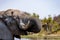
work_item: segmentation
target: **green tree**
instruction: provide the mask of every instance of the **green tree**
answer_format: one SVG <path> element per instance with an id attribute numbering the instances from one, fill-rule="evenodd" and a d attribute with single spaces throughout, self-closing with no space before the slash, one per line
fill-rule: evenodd
<path id="1" fill-rule="evenodd" d="M 35 13 L 34 12 L 32 16 L 36 18 L 39 18 L 39 15 Z"/>
<path id="2" fill-rule="evenodd" d="M 48 15 L 48 19 L 47 22 L 51 23 L 53 21 L 51 15 Z"/>
<path id="3" fill-rule="evenodd" d="M 46 23 L 47 23 L 47 18 L 46 17 L 42 20 L 43 24 Z"/>

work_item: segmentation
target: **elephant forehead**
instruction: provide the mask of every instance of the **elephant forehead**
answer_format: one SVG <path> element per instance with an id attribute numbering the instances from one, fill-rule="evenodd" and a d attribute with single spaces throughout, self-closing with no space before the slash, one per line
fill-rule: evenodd
<path id="1" fill-rule="evenodd" d="M 12 12 L 14 16 L 25 17 L 29 17 L 31 15 L 29 13 L 19 10 L 13 9 L 9 9 L 5 11 L 2 11 L 0 12 L 2 16 L 3 15 L 6 14 L 11 16 L 11 14 Z"/>
<path id="2" fill-rule="evenodd" d="M 19 10 L 11 9 L 7 9 L 9 10 L 4 11 L 4 14 L 11 15 L 12 11 L 13 13 L 13 15 L 18 16 L 16 15 L 21 16 L 25 16 L 24 12 Z"/>
<path id="3" fill-rule="evenodd" d="M 11 11 L 12 13 L 13 11 L 14 15 L 20 14 L 20 11 L 19 10 L 9 9 L 5 11 L 4 14 L 5 14 L 11 15 Z"/>

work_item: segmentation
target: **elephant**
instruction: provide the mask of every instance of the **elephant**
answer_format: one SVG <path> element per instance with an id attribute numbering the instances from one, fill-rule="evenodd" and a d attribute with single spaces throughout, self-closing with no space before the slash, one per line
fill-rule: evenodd
<path id="1" fill-rule="evenodd" d="M 0 36 L 0 39 L 6 40 L 7 38 L 8 40 L 14 40 L 14 37 L 16 37 L 16 38 L 20 38 L 20 35 L 28 35 L 28 33 L 27 32 L 34 32 L 34 33 L 37 33 L 41 31 L 41 27 L 42 27 L 41 24 L 40 20 L 36 18 L 30 17 L 28 16 L 28 17 L 24 16 L 23 18 L 22 16 L 15 16 L 13 15 L 11 16 L 11 15 L 6 15 L 4 14 L 2 15 L 4 17 L 0 18 L 1 20 L 0 20 L 0 28 L 1 30 L 5 30 L 0 32 L 0 34 L 1 36 Z M 13 11 L 11 13 L 14 14 Z M 6 12 L 4 12 L 5 14 Z M 1 28 L 1 27 L 3 27 Z M 8 12 L 7 12 L 8 13 Z M 20 14 L 21 15 L 21 14 Z M 6 27 L 6 28 L 5 27 Z M 2 35 L 1 35 L 2 34 Z M 6 36 L 6 37 L 5 37 Z"/>
<path id="2" fill-rule="evenodd" d="M 22 21 L 20 19 L 23 19 L 24 22 L 27 19 L 27 20 L 29 20 L 29 21 L 33 21 L 34 24 L 34 20 L 37 24 L 36 26 L 39 25 L 41 27 L 41 21 L 37 18 L 32 17 L 29 15 L 29 13 L 26 12 L 20 11 L 19 10 L 9 9 L 5 11 L 4 14 L 7 14 L 7 15 L 12 15 L 12 16 L 15 16 L 18 17 L 18 20 L 17 21 L 19 23 L 19 25 L 22 25 L 20 24 L 21 22 L 20 21 Z M 28 27 L 26 27 L 27 25 L 25 25 L 25 28 L 22 28 L 22 27 L 24 27 L 24 26 L 21 27 L 21 26 L 20 27 L 24 30 L 24 29 L 27 29 L 28 30 Z M 24 19 L 26 19 L 24 20 Z M 20 20 L 20 21 L 19 21 Z M 20 23 L 19 22 L 20 22 Z M 26 22 L 25 22 L 26 23 Z M 31 22 L 32 23 L 32 22 Z M 31 26 L 31 25 L 30 26 Z"/>
<path id="3" fill-rule="evenodd" d="M 34 33 L 37 33 L 40 32 L 41 29 L 42 28 L 40 21 L 38 18 L 33 18 L 32 16 L 31 18 L 22 18 L 22 25 L 20 24 L 21 22 L 19 23 L 21 26 L 20 27 L 22 30 L 28 31 L 28 32 L 34 32 Z M 21 20 L 20 20 L 21 21 Z"/>
<path id="4" fill-rule="evenodd" d="M 0 18 L 0 31 L 1 29 L 0 35 L 0 39 L 7 40 L 14 40 L 14 37 L 19 37 L 17 38 L 21 37 L 17 35 L 27 35 L 27 32 L 23 30 L 18 28 L 18 24 L 16 24 L 16 21 L 13 17 L 9 16 L 7 17 L 2 18 L 4 19 Z M 12 24 L 13 24 L 13 25 L 12 26 Z"/>
<path id="5" fill-rule="evenodd" d="M 19 38 L 19 35 L 27 35 L 27 32 L 34 32 L 34 33 L 37 33 L 40 32 L 41 29 L 41 25 L 39 25 L 39 21 L 37 19 L 29 18 L 29 19 L 23 19 L 22 21 L 23 21 L 24 24 L 26 24 L 27 21 L 30 21 L 30 22 L 28 26 L 24 25 L 24 28 L 23 25 L 20 24 L 21 22 L 19 22 L 19 25 L 15 23 L 17 21 L 13 17 L 10 16 L 3 19 L 3 21 L 1 21 L 1 23 L 2 25 L 0 25 L 0 27 L 2 27 L 2 30 L 3 30 L 3 27 L 7 27 L 4 30 L 8 30 L 7 32 L 4 31 L 3 34 L 0 32 L 0 34 L 2 34 L 3 38 L 0 39 L 5 39 L 5 37 L 3 35 L 4 34 L 5 36 L 7 36 L 7 39 L 12 40 L 14 39 L 14 35 L 16 37 Z M 19 26 L 19 28 L 17 28 Z M 26 20 L 28 20 L 26 21 Z M 12 24 L 14 24 L 12 25 Z M 4 25 L 2 26 L 2 25 Z M 1 28 L 0 28 L 1 29 Z M 4 32 L 5 32 L 5 33 Z M 7 35 L 8 35 L 8 36 Z M 9 36 L 9 37 L 8 37 Z M 10 38 L 11 37 L 11 38 Z"/>
<path id="6" fill-rule="evenodd" d="M 20 23 L 21 20 L 19 22 L 18 20 L 19 24 L 20 26 L 21 25 L 21 26 L 18 27 L 21 28 L 21 29 L 26 31 L 29 32 L 37 33 L 41 31 L 42 27 L 41 21 L 37 18 L 29 17 L 31 18 L 20 18 L 18 19 L 22 19 L 22 22 L 22 26 L 21 24 L 20 24 L 21 22 Z M 16 35 L 18 36 L 20 35 Z M 17 38 L 18 38 L 19 37 L 17 37 Z"/>

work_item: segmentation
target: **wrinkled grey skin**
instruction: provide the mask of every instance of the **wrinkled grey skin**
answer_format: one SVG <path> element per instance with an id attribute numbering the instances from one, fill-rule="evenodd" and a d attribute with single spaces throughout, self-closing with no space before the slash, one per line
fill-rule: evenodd
<path id="1" fill-rule="evenodd" d="M 19 19 L 17 19 L 17 21 L 20 29 L 22 29 L 22 30 L 18 31 L 18 28 L 17 31 L 13 31 L 14 33 L 12 34 L 12 31 L 10 31 L 8 28 L 6 28 L 8 30 L 7 32 L 11 34 L 8 34 L 11 37 L 12 40 L 14 39 L 14 37 L 16 37 L 19 38 L 20 35 L 26 35 L 27 34 L 27 32 L 34 32 L 34 33 L 37 33 L 40 32 L 41 29 L 41 23 L 40 23 L 40 20 L 36 18 L 33 18 L 24 14 L 24 15 L 22 14 L 21 13 L 24 13 L 24 12 L 16 11 L 16 10 L 8 10 L 3 13 L 3 14 L 8 14 L 8 15 L 11 15 L 11 13 L 13 13 L 12 17 L 14 15 L 16 17 L 16 14 L 15 13 L 17 13 L 17 15 L 18 15 Z M 21 26 L 21 20 L 20 19 L 22 18 L 23 19 L 23 22 L 22 22 L 24 25 Z M 14 29 L 15 27 L 18 27 L 15 24 L 12 29 Z M 27 22 L 24 23 L 24 21 L 26 21 L 27 20 Z M 4 24 L 3 25 L 5 25 L 4 27 L 6 27 L 6 25 Z M 22 30 L 24 30 L 23 32 Z M 9 37 L 7 36 L 7 38 Z M 12 26 L 9 26 L 12 27 Z M 26 24 L 26 23 L 28 23 Z M 19 13 L 20 13 L 20 14 Z M 27 18 L 27 19 L 26 19 Z M 4 29 L 4 28 L 3 28 Z M 9 31 L 9 32 L 8 32 Z M 26 34 L 25 33 L 26 33 Z"/>
<path id="2" fill-rule="evenodd" d="M 7 40 L 13 40 L 13 37 L 10 31 L 2 21 L 0 21 L 0 39 Z"/>
<path id="3" fill-rule="evenodd" d="M 21 26 L 19 26 L 21 30 L 22 29 L 22 30 L 25 30 L 25 31 L 22 31 L 20 30 L 20 32 L 17 27 L 15 23 L 14 19 L 11 18 L 11 17 L 7 17 L 6 19 L 4 19 L 5 22 L 7 22 L 8 25 L 9 26 L 9 28 L 8 27 L 6 27 L 6 25 L 1 27 L 6 27 L 5 30 L 3 32 L 5 32 L 5 30 L 10 30 L 6 32 L 10 33 L 10 34 L 8 34 L 9 35 L 9 37 L 12 37 L 12 38 L 10 38 L 12 40 L 14 39 L 14 35 L 16 37 L 17 36 L 17 39 L 19 35 L 26 35 L 26 34 L 24 34 L 25 33 L 25 31 L 28 31 L 28 32 L 34 32 L 34 33 L 37 33 L 40 32 L 41 29 L 39 24 L 37 23 L 39 21 L 35 19 L 35 18 L 33 19 L 32 17 L 31 19 L 27 19 L 27 18 L 26 19 L 23 19 L 23 22 L 24 24 L 28 23 L 28 21 L 30 21 L 29 25 L 27 26 L 27 28 L 23 28 L 23 25 L 21 29 Z M 6 39 L 9 39 L 8 36 L 6 35 L 7 36 Z M 5 40 L 4 37 L 0 38 Z M 2 25 L 4 25 L 4 23 L 1 21 L 1 23 L 3 23 Z M 2 36 L 6 34 L 2 34 Z M 13 24 L 12 26 L 11 24 Z M 12 23 L 10 24 L 10 23 Z M 9 28 L 11 28 L 9 29 Z M 26 26 L 25 26 L 26 27 Z M 3 30 L 3 29 L 2 29 Z"/>
<path id="4" fill-rule="evenodd" d="M 41 27 L 42 27 L 39 19 L 37 18 L 23 18 L 22 21 L 22 26 L 20 28 L 29 32 L 32 32 L 37 33 L 41 31 Z M 20 21 L 19 25 L 21 23 Z"/>
<path id="5" fill-rule="evenodd" d="M 24 30 L 21 30 L 21 29 L 20 30 L 17 27 L 16 21 L 11 16 L 8 17 L 8 16 L 6 18 L 3 18 L 3 20 L 2 19 L 0 19 L 0 30 L 2 31 L 0 32 L 0 39 L 3 39 L 3 40 L 14 40 L 14 37 L 16 37 L 17 36 L 19 38 L 20 36 L 17 35 L 27 35 L 27 33 Z M 5 24 L 6 21 L 6 24 Z M 4 32 L 6 32 L 4 33 Z M 11 24 L 10 23 L 11 23 Z M 7 24 L 7 25 L 6 25 Z M 9 37 L 8 37 L 9 36 Z"/>
<path id="6" fill-rule="evenodd" d="M 29 18 L 30 22 L 30 23 L 27 30 L 28 32 L 32 32 L 36 33 L 40 32 L 42 27 L 41 22 L 38 18 Z"/>
<path id="7" fill-rule="evenodd" d="M 36 18 L 32 18 L 29 14 L 29 13 L 18 10 L 13 9 L 9 9 L 7 10 L 3 13 L 1 14 L 5 14 L 17 17 L 18 16 L 20 20 L 20 18 L 25 19 L 26 19 L 26 18 L 30 20 L 34 20 L 37 24 L 35 26 L 39 25 L 38 26 L 39 29 L 39 26 L 41 31 L 41 24 L 40 20 Z M 24 30 L 28 29 L 28 26 L 24 24 L 24 22 L 22 23 L 25 25 L 21 26 L 23 27 L 19 26 Z M 19 19 L 18 22 L 20 22 Z M 28 23 L 29 25 L 29 22 Z M 33 21 L 33 23 L 34 23 L 34 22 Z M 20 23 L 19 24 L 20 26 Z"/>

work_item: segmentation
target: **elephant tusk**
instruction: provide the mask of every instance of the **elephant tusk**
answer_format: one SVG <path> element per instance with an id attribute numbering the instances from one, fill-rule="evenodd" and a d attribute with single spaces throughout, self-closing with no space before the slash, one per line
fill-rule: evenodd
<path id="1" fill-rule="evenodd" d="M 30 21 L 27 21 L 29 22 L 25 25 L 22 21 L 23 20 L 20 20 L 20 24 L 22 29 L 24 30 L 28 29 L 28 28 Z"/>
<path id="2" fill-rule="evenodd" d="M 25 24 L 25 29 L 26 29 L 30 28 L 28 27 L 30 23 L 30 22 L 29 20 L 26 26 Z"/>

